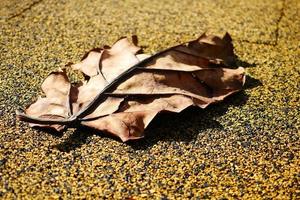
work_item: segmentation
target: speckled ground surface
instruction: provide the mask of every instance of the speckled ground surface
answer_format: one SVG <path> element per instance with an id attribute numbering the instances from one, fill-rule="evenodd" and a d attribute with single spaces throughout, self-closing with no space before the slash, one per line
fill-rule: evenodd
<path id="1" fill-rule="evenodd" d="M 117 1 L 53 0 L 21 1 L 1 0 L 0 7 L 0 175 L 0 199 L 49 199 L 81 197 L 93 198 L 97 196 L 118 199 L 132 198 L 137 199 L 202 199 L 206 198 L 223 199 L 300 199 L 300 194 L 300 149 L 299 135 L 300 121 L 299 83 L 300 77 L 300 1 L 244 0 L 204 1 L 180 0 L 172 2 L 165 0 L 144 1 L 138 0 Z M 224 102 L 204 110 L 193 108 L 187 110 L 180 114 L 165 114 L 156 119 L 148 130 L 146 139 L 126 144 L 88 129 L 70 130 L 61 137 L 29 128 L 27 124 L 16 121 L 14 111 L 27 105 L 41 94 L 39 87 L 42 81 L 50 71 L 69 62 L 77 62 L 88 49 L 105 44 L 111 44 L 121 36 L 135 34 L 139 36 L 141 45 L 150 53 L 193 38 L 206 30 L 217 34 L 227 31 L 232 35 L 240 65 L 245 66 L 249 77 L 244 91 L 229 98 Z"/>

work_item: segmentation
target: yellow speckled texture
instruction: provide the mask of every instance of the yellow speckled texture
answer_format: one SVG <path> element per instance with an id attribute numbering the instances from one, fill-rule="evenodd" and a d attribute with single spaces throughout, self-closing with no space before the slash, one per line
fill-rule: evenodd
<path id="1" fill-rule="evenodd" d="M 71 199 L 75 197 L 119 199 L 131 198 L 142 199 L 300 199 L 299 183 L 300 179 L 300 144 L 299 140 L 300 116 L 299 90 L 300 84 L 300 0 L 215 0 L 178 0 L 174 1 L 162 0 L 127 0 L 123 1 L 113 0 L 59 0 L 27 0 L 21 1 L 1 0 L 0 7 L 0 162 L 0 199 Z M 27 124 L 16 121 L 14 112 L 18 108 L 23 108 L 41 95 L 40 84 L 49 72 L 69 62 L 77 62 L 88 49 L 106 44 L 111 44 L 120 37 L 135 34 L 139 36 L 141 44 L 147 52 L 154 52 L 178 43 L 194 38 L 204 31 L 220 34 L 227 30 L 232 36 L 239 64 L 245 67 L 249 77 L 244 91 L 230 97 L 223 102 L 204 110 L 193 108 L 187 110 L 180 114 L 164 114 L 158 117 L 146 132 L 147 138 L 126 144 L 89 129 L 70 130 L 60 137 L 41 131 L 29 128 Z"/>

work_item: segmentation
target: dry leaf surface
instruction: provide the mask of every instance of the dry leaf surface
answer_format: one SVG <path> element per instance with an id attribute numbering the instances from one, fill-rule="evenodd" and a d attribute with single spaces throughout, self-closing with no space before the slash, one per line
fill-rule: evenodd
<path id="1" fill-rule="evenodd" d="M 17 116 L 20 120 L 29 122 L 31 126 L 46 127 L 61 131 L 68 127 L 82 125 L 94 128 L 118 136 L 122 141 L 126 141 L 143 137 L 144 130 L 159 112 L 180 112 L 190 106 L 197 106 L 204 108 L 211 104 L 222 100 L 229 95 L 242 89 L 245 80 L 244 69 L 240 67 L 233 69 L 229 66 L 234 65 L 234 57 L 232 41 L 230 36 L 227 32 L 223 38 L 204 34 L 195 40 L 169 48 L 153 55 L 143 54 L 137 44 L 137 39 L 134 35 L 131 40 L 123 37 L 110 47 L 96 48 L 87 53 L 80 63 L 72 65 L 71 69 L 81 71 L 88 80 L 81 83 L 70 83 L 65 70 L 53 71 L 43 82 L 42 87 L 45 97 L 40 98 L 26 109 L 25 113 L 17 112 Z"/>

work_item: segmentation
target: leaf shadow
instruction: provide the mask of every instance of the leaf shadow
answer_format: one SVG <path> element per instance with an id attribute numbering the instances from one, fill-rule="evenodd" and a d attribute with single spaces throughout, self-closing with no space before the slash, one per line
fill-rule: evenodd
<path id="1" fill-rule="evenodd" d="M 246 75 L 246 81 L 244 85 L 244 89 L 252 89 L 263 85 L 261 81 L 248 75 Z"/>
<path id="2" fill-rule="evenodd" d="M 97 134 L 93 129 L 90 130 L 85 127 L 79 127 L 71 134 L 70 134 L 68 138 L 62 142 L 58 144 L 51 146 L 56 149 L 57 149 L 62 152 L 69 152 L 76 149 L 81 147 L 82 145 L 87 144 L 91 141 L 90 140 L 89 138 L 94 135 Z"/>
<path id="3" fill-rule="evenodd" d="M 59 138 L 63 136 L 63 133 L 61 132 L 59 132 L 52 128 L 42 127 L 34 127 L 32 128 L 40 132 L 46 132 L 48 134 L 53 135 L 51 136 Z"/>
<path id="4" fill-rule="evenodd" d="M 236 58 L 235 61 L 235 66 L 240 66 L 246 68 L 253 68 L 257 66 L 257 64 L 255 63 L 250 63 L 246 61 L 244 61 L 238 58 Z"/>
<path id="5" fill-rule="evenodd" d="M 180 113 L 161 113 L 153 120 L 145 131 L 145 137 L 138 140 L 128 141 L 127 144 L 136 150 L 142 150 L 147 149 L 160 141 L 179 141 L 190 142 L 207 129 L 215 129 L 222 130 L 223 126 L 214 118 L 224 115 L 230 106 L 235 106 L 239 107 L 244 105 L 248 101 L 248 96 L 245 91 L 241 91 L 230 96 L 221 102 L 210 106 L 205 109 L 203 109 L 196 107 L 190 107 Z M 108 134 L 86 127 L 78 127 L 66 140 L 52 147 L 64 152 L 69 152 L 89 143 L 91 136 L 96 135 L 100 137 L 107 137 L 121 142 L 121 140 Z M 250 89 L 263 85 L 259 80 L 249 76 L 247 76 L 244 89 Z"/>

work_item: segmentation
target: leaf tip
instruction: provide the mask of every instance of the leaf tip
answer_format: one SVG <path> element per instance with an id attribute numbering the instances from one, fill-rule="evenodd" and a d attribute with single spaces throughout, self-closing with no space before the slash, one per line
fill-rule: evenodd
<path id="1" fill-rule="evenodd" d="M 227 31 L 223 37 L 223 40 L 228 42 L 232 42 L 232 38 L 228 32 Z"/>

